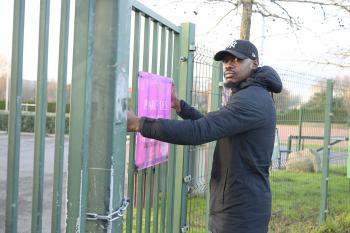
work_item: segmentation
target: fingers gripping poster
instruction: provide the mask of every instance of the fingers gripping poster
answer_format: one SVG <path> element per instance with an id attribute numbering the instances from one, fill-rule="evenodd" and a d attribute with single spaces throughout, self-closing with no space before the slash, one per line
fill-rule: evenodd
<path id="1" fill-rule="evenodd" d="M 138 116 L 141 117 L 162 118 L 171 119 L 171 99 L 172 81 L 170 78 L 140 71 L 138 79 Z M 146 138 L 139 133 L 136 134 L 136 148 L 135 165 L 138 170 L 146 168 L 168 160 L 169 144 L 152 139 Z"/>

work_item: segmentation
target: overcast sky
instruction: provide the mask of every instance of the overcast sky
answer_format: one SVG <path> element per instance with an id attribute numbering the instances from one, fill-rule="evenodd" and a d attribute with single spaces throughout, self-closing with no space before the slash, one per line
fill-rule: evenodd
<path id="1" fill-rule="evenodd" d="M 331 78 L 337 75 L 350 75 L 350 68 L 344 69 L 334 66 L 319 65 L 313 61 L 323 62 L 327 60 L 341 64 L 350 63 L 350 58 L 338 58 L 331 55 L 336 51 L 346 48 L 350 48 L 350 16 L 335 9 L 326 10 L 326 21 L 322 10 L 318 7 L 304 6 L 296 4 L 289 4 L 287 8 L 291 15 L 298 17 L 303 24 L 301 30 L 297 31 L 281 21 L 263 20 L 261 16 L 254 14 L 251 32 L 251 40 L 259 49 L 263 63 L 278 68 L 287 68 L 297 72 L 306 72 Z M 172 0 L 141 0 L 141 2 L 176 24 L 183 22 L 192 22 L 196 24 L 196 42 L 214 50 L 222 49 L 234 39 L 238 39 L 239 35 L 240 15 L 240 10 L 232 12 L 228 15 L 217 25 L 218 21 L 229 11 L 230 4 L 225 3 L 203 4 L 203 0 L 188 0 L 184 1 Z M 39 0 L 26 1 L 25 41 L 24 48 L 24 79 L 36 79 L 38 42 L 39 8 Z M 51 1 L 50 23 L 49 64 L 49 79 L 56 79 L 57 74 L 60 7 L 60 1 Z M 10 60 L 11 52 L 13 1 L 0 0 L 0 55 Z"/>
<path id="2" fill-rule="evenodd" d="M 252 27 L 250 40 L 255 43 L 261 53 L 263 63 L 273 66 L 287 68 L 302 72 L 309 72 L 312 74 L 330 76 L 350 74 L 350 68 L 342 69 L 338 67 L 321 65 L 309 61 L 326 62 L 324 61 L 336 62 L 340 64 L 350 63 L 350 58 L 347 59 L 334 57 L 331 52 L 338 51 L 345 48 L 349 51 L 350 45 L 350 15 L 333 8 L 325 9 L 325 18 L 321 8 L 310 5 L 293 4 L 289 3 L 283 5 L 291 15 L 299 19 L 302 24 L 301 30 L 296 30 L 286 24 L 285 22 L 268 19 L 263 20 L 260 15 L 254 15 L 252 19 Z M 190 21 L 196 24 L 196 41 L 216 50 L 224 48 L 234 39 L 239 39 L 240 14 L 240 10 L 232 12 L 227 16 L 217 25 L 218 21 L 230 10 L 231 5 L 227 3 L 217 3 L 205 4 L 203 0 L 188 0 L 184 1 L 170 0 L 143 0 L 143 2 L 160 14 L 168 18 L 177 23 Z"/>

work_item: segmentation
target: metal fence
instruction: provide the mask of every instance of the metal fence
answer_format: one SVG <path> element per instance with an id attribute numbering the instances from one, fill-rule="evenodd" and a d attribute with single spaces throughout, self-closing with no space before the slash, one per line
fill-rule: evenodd
<path id="1" fill-rule="evenodd" d="M 169 156 L 169 161 L 143 170 L 137 170 L 134 165 L 135 157 L 135 134 L 130 134 L 130 146 L 127 177 L 128 197 L 132 199 L 128 210 L 125 227 L 125 232 L 170 232 L 180 228 L 180 222 L 172 219 L 180 219 L 180 212 L 173 212 L 175 206 L 181 205 L 181 196 L 182 182 L 176 179 L 176 173 L 175 168 L 177 165 L 180 173 L 178 177 L 182 177 L 182 164 L 178 164 L 177 160 L 182 158 L 181 152 L 176 155 L 176 151 L 182 151 L 179 147 L 171 146 Z M 132 72 L 131 76 L 132 82 L 132 95 L 131 108 L 137 113 L 137 94 L 138 72 L 145 71 L 165 76 L 172 77 L 175 83 L 179 86 L 179 82 L 180 77 L 185 79 L 181 72 L 186 72 L 187 66 L 185 62 L 180 63 L 180 45 L 184 48 L 181 52 L 181 56 L 188 57 L 191 36 L 192 36 L 193 25 L 189 24 L 184 24 L 178 27 L 142 5 L 135 2 L 133 6 L 132 22 L 134 23 L 133 27 L 132 36 L 133 45 L 132 50 Z M 186 99 L 186 93 L 178 93 Z M 182 87 L 180 91 L 185 89 Z"/>
<path id="2" fill-rule="evenodd" d="M 280 94 L 274 95 L 277 113 L 277 123 L 275 148 L 272 160 L 271 173 L 271 185 L 273 197 L 273 210 L 270 226 L 270 232 L 302 232 L 313 229 L 328 216 L 342 215 L 349 212 L 350 204 L 350 181 L 347 177 L 347 166 L 349 159 L 348 143 L 349 131 L 349 105 L 350 101 L 349 94 L 350 84 L 331 81 L 325 78 L 294 72 L 289 70 L 277 69 L 285 88 Z M 213 143 L 189 148 L 189 173 L 192 179 L 188 184 L 188 202 L 187 221 L 190 232 L 207 232 L 208 204 L 208 183 L 210 176 Z M 202 46 L 197 46 L 194 58 L 192 97 L 192 105 L 205 114 L 223 104 L 227 101 L 229 92 L 218 85 L 212 85 L 216 73 L 221 77 L 219 73 L 221 68 L 219 64 L 212 64 L 214 52 Z M 213 92 L 221 97 L 219 103 L 210 103 Z"/>
<path id="3" fill-rule="evenodd" d="M 189 227 L 189 232 L 207 232 L 207 227 L 209 208 L 209 192 L 208 187 L 211 171 L 211 165 L 215 143 L 210 143 L 200 146 L 192 146 L 188 147 L 189 172 L 188 173 L 191 178 L 187 185 L 188 185 L 187 202 L 188 207 L 187 212 L 187 223 Z M 192 98 L 192 105 L 204 114 L 219 109 L 221 105 L 222 91 L 221 83 L 222 77 L 222 68 L 220 63 L 213 60 L 213 56 L 214 52 L 205 46 L 197 45 L 194 57 L 193 58 L 193 81 L 191 90 Z"/>
<path id="4" fill-rule="evenodd" d="M 21 136 L 22 75 L 25 1 L 16 1 L 14 7 L 14 32 L 9 112 L 4 114 L 8 120 L 8 134 L 1 138 L 9 141 L 6 147 L 7 174 L 6 201 L 2 197 L 0 202 L 6 204 L 6 213 L 0 211 L 5 232 L 35 232 L 47 231 L 58 232 L 83 232 L 87 231 L 102 232 L 109 230 L 116 232 L 134 232 L 175 232 L 185 227 L 186 217 L 186 195 L 184 177 L 184 155 L 186 151 L 183 146 L 171 146 L 169 162 L 139 171 L 134 168 L 135 136 L 130 134 L 130 143 L 126 139 L 126 115 L 128 95 L 128 81 L 132 83 L 131 109 L 137 110 L 137 73 L 141 70 L 172 77 L 179 91 L 179 97 L 191 102 L 191 93 L 187 87 L 191 76 L 194 45 L 194 25 L 189 23 L 177 26 L 136 1 L 75 1 L 75 20 L 69 20 L 71 2 L 67 0 L 61 2 L 61 25 L 56 115 L 54 142 L 48 143 L 46 136 L 47 102 L 47 67 L 48 63 L 47 50 L 49 23 L 49 0 L 41 0 L 40 5 L 40 40 L 38 70 L 34 141 L 29 134 L 29 141 L 34 143 L 34 149 L 30 145 L 26 154 L 33 152 L 34 156 L 28 168 L 33 174 L 25 178 L 33 181 L 33 194 L 28 196 L 32 201 L 18 207 L 24 198 L 21 188 L 25 186 L 25 192 L 30 192 L 31 186 L 23 185 L 24 178 L 19 176 L 23 166 L 20 166 L 20 142 L 27 144 L 26 138 Z M 68 32 L 74 22 L 74 38 L 71 98 L 67 101 Z M 65 108 L 68 101 L 70 103 L 69 126 L 69 143 L 65 135 Z M 130 149 L 130 157 L 126 159 L 126 146 Z M 5 180 L 1 180 L 1 187 L 5 186 Z M 53 170 L 47 173 L 47 166 Z M 123 217 L 127 206 L 127 215 Z M 31 157 L 25 159 L 26 164 Z M 129 201 L 123 197 L 129 197 Z"/>
<path id="5" fill-rule="evenodd" d="M 128 82 L 132 83 L 131 109 L 137 110 L 137 75 L 140 70 L 172 77 L 177 88 L 179 97 L 193 105 L 205 114 L 218 109 L 227 100 L 227 92 L 221 87 L 222 71 L 221 64 L 212 60 L 214 52 L 202 46 L 195 46 L 195 25 L 188 23 L 177 26 L 136 1 L 75 1 L 73 64 L 69 139 L 65 135 L 65 126 L 67 71 L 69 14 L 70 0 L 61 1 L 61 27 L 55 131 L 55 136 L 50 142 L 53 148 L 49 158 L 52 162 L 50 176 L 45 175 L 47 141 L 45 125 L 47 118 L 47 54 L 49 15 L 49 1 L 41 0 L 37 90 L 34 139 L 28 139 L 33 144 L 32 175 L 20 178 L 20 146 L 27 138 L 21 134 L 21 106 L 25 1 L 15 1 L 9 115 L 8 119 L 7 154 L 6 215 L 1 212 L 4 217 L 5 232 L 18 232 L 18 216 L 26 215 L 26 221 L 20 219 L 21 227 L 31 221 L 31 232 L 43 232 L 43 222 L 50 226 L 52 232 L 82 232 L 86 231 L 101 232 L 109 230 L 116 232 L 207 232 L 209 205 L 208 184 L 210 177 L 214 143 L 197 146 L 171 146 L 168 162 L 143 170 L 137 171 L 134 166 L 135 144 L 135 134 L 129 134 L 130 141 L 126 140 L 125 117 L 128 95 L 127 90 Z M 270 226 L 271 232 L 305 231 L 327 217 L 344 214 L 350 212 L 349 123 L 350 95 L 348 83 L 334 82 L 321 78 L 285 70 L 278 70 L 285 87 L 282 93 L 274 96 L 277 109 L 277 135 L 271 170 L 271 184 L 273 195 L 273 213 Z M 30 181 L 33 191 L 28 191 L 30 209 L 20 209 L 21 185 Z M 44 182 L 49 182 L 52 193 L 47 193 Z M 50 206 L 51 216 L 47 211 L 44 206 Z M 126 201 L 123 197 L 128 197 L 130 204 Z M 1 187 L 5 187 L 5 183 L 1 181 Z"/>

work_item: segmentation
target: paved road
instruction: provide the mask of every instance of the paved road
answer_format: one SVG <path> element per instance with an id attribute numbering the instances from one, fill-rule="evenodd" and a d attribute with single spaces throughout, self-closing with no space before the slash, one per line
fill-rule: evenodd
<path id="1" fill-rule="evenodd" d="M 21 135 L 20 154 L 20 164 L 19 187 L 18 221 L 18 233 L 31 233 L 31 221 L 33 172 L 34 146 L 34 134 L 25 133 Z M 47 136 L 45 142 L 44 188 L 43 203 L 43 225 L 42 232 L 45 233 L 51 232 L 51 220 L 52 198 L 54 164 L 54 150 L 55 136 Z M 0 233 L 5 232 L 5 214 L 6 194 L 7 160 L 8 136 L 6 132 L 0 132 Z M 64 185 L 63 190 L 66 190 L 68 155 L 68 136 L 65 140 L 64 153 Z M 66 205 L 66 197 L 65 192 L 63 192 L 62 215 L 62 232 L 64 232 Z M 128 159 L 128 144 L 127 142 L 126 157 Z"/>
<path id="2" fill-rule="evenodd" d="M 21 137 L 20 164 L 19 193 L 18 216 L 18 233 L 29 233 L 31 226 L 32 187 L 34 147 L 34 138 L 33 134 L 22 134 Z M 48 136 L 45 141 L 46 145 L 45 154 L 45 160 L 44 171 L 45 175 L 44 180 L 43 217 L 43 233 L 51 232 L 51 221 L 52 193 L 54 154 L 54 137 Z M 7 134 L 3 132 L 0 132 L 0 207 L 0 232 L 5 232 L 5 203 L 6 193 L 7 149 L 8 145 Z M 68 138 L 66 139 L 65 146 L 65 165 L 67 165 Z M 64 170 L 65 178 L 67 174 L 67 166 L 65 166 Z M 64 202 L 67 200 L 64 194 L 63 198 Z M 64 229 L 64 221 L 61 228 Z M 61 211 L 64 215 L 65 210 Z M 66 203 L 63 203 L 65 209 Z"/>

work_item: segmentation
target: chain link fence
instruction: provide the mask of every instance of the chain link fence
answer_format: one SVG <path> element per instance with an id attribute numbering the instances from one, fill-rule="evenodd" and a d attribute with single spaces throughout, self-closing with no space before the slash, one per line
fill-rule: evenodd
<path id="1" fill-rule="evenodd" d="M 327 91 L 327 78 L 296 72 L 290 70 L 276 69 L 282 80 L 284 87 L 282 93 L 273 96 L 276 105 L 277 119 L 275 148 L 270 173 L 270 177 L 273 200 L 269 232 L 303 232 L 314 229 L 319 225 L 321 212 L 325 212 L 328 217 L 342 216 L 350 212 L 350 180 L 347 176 L 347 170 L 350 105 L 350 83 L 345 80 L 337 79 L 334 83 L 332 103 L 331 132 L 329 136 L 329 164 L 328 188 L 324 189 L 322 185 L 324 169 L 323 165 L 326 118 L 325 111 Z M 208 189 L 211 167 L 211 157 L 215 143 L 193 147 L 189 147 L 190 172 L 192 179 L 188 184 L 187 217 L 190 232 L 206 232 L 207 216 L 209 212 L 208 203 Z M 229 91 L 216 87 L 212 87 L 213 70 L 222 68 L 217 64 L 213 65 L 213 58 L 214 52 L 202 46 L 197 46 L 194 59 L 192 98 L 192 105 L 205 114 L 213 109 L 211 101 L 212 93 L 222 96 L 220 104 L 225 104 L 229 95 Z M 326 195 L 327 205 L 323 211 L 321 205 L 322 195 Z"/>

